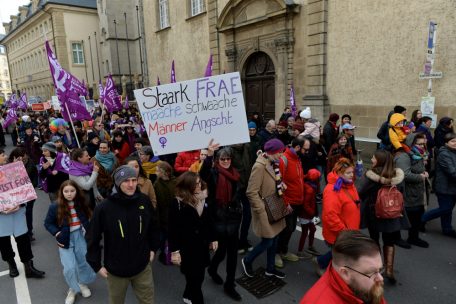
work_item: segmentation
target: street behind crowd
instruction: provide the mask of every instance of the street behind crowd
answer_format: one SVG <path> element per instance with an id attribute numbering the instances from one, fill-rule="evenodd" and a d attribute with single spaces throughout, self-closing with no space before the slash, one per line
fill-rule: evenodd
<path id="1" fill-rule="evenodd" d="M 431 244 L 428 249 L 419 248 L 414 246 L 409 250 L 397 247 L 397 252 L 395 264 L 395 271 L 398 282 L 397 286 L 392 286 L 385 282 L 385 297 L 389 303 L 453 303 L 456 296 L 456 240 L 441 235 L 439 219 L 429 223 L 426 227 L 427 231 L 422 237 Z M 64 280 L 56 243 L 54 239 L 43 227 L 43 223 L 49 204 L 48 196 L 42 190 L 37 190 L 38 198 L 35 204 L 34 212 L 34 228 L 36 240 L 33 244 L 33 249 L 35 265 L 46 272 L 46 278 L 26 280 L 22 270 L 19 278 L 11 279 L 8 275 L 6 262 L 0 261 L 0 303 L 38 304 L 63 302 L 68 288 Z M 305 293 L 318 279 L 310 260 L 302 260 L 296 263 L 286 262 L 283 270 L 287 276 L 285 280 L 286 284 L 280 291 L 266 298 L 259 300 L 240 287 L 236 288 L 243 297 L 243 303 L 297 303 Z M 180 273 L 177 266 L 165 266 L 155 260 L 153 264 L 155 287 L 155 303 L 182 303 L 182 293 L 185 283 L 184 277 Z M 214 284 L 207 274 L 203 288 L 206 302 L 211 304 L 224 303 L 235 303 L 223 293 L 223 288 Z M 79 296 L 76 303 L 107 303 L 108 296 L 106 283 L 104 279 L 98 276 L 96 282 L 91 285 L 92 294 L 90 298 L 84 299 Z M 317 233 L 316 248 L 321 252 L 325 252 L 327 248 L 321 237 L 321 228 Z M 290 242 L 290 252 L 296 252 L 300 232 L 296 230 Z M 136 299 L 130 289 L 125 303 L 136 303 Z M 255 262 L 254 267 L 265 266 L 265 254 Z M 12 144 L 9 136 L 7 136 L 7 154 L 12 150 Z M 431 196 L 430 208 L 437 205 L 435 194 Z M 225 277 L 225 262 L 219 269 L 219 274 Z M 242 266 L 238 262 L 237 277 L 242 275 Z M 257 243 L 258 239 L 251 232 L 250 237 L 253 244 Z M 404 238 L 407 232 L 402 232 Z"/>

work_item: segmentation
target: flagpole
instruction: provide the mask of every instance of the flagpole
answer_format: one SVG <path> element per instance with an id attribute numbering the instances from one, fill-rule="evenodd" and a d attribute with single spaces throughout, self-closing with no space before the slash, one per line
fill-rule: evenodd
<path id="1" fill-rule="evenodd" d="M 68 116 L 70 120 L 71 125 L 78 145 L 78 148 L 81 148 L 79 141 L 74 125 L 73 121 L 66 102 L 65 101 L 65 106 Z"/>

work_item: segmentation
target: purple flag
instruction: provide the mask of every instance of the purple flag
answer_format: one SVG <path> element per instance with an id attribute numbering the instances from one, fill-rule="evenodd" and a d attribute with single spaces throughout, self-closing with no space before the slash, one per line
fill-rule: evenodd
<path id="1" fill-rule="evenodd" d="M 176 83 L 176 79 L 175 70 L 174 59 L 172 62 L 171 77 L 171 83 Z"/>
<path id="2" fill-rule="evenodd" d="M 50 69 L 60 104 L 62 114 L 65 120 L 90 120 L 91 117 L 85 106 L 81 101 L 78 94 L 85 96 L 87 95 L 87 91 L 82 82 L 62 68 L 50 47 L 48 41 L 45 42 Z"/>
<path id="3" fill-rule="evenodd" d="M 11 108 L 7 111 L 7 115 L 5 119 L 3 124 L 3 128 L 6 128 L 18 118 L 16 112 L 17 111 L 13 108 Z"/>
<path id="4" fill-rule="evenodd" d="M 212 76 L 212 61 L 213 59 L 212 54 L 211 54 L 207 65 L 204 77 L 208 77 Z"/>
<path id="5" fill-rule="evenodd" d="M 99 98 L 102 102 L 104 98 L 104 90 L 101 80 L 100 80 L 98 85 L 99 93 Z"/>
<path id="6" fill-rule="evenodd" d="M 129 109 L 129 105 L 128 96 L 127 94 L 125 100 L 124 105 L 124 109 Z"/>
<path id="7" fill-rule="evenodd" d="M 161 85 L 159 77 L 157 75 L 157 86 L 160 86 Z"/>
<path id="8" fill-rule="evenodd" d="M 15 93 L 13 93 L 10 97 L 8 101 L 6 103 L 6 107 L 8 107 L 12 109 L 17 109 L 18 105 L 17 98 Z"/>
<path id="9" fill-rule="evenodd" d="M 293 117 L 296 117 L 297 112 L 296 111 L 296 106 L 295 101 L 294 90 L 293 85 L 291 85 L 290 92 L 290 102 L 292 114 Z"/>
<path id="10" fill-rule="evenodd" d="M 23 92 L 18 102 L 18 108 L 25 110 L 27 110 L 27 96 L 25 92 Z"/>
<path id="11" fill-rule="evenodd" d="M 103 102 L 108 112 L 112 113 L 114 111 L 118 111 L 122 109 L 122 107 L 118 93 L 116 88 L 115 87 L 114 81 L 112 78 L 112 74 L 107 77 L 106 85 L 103 92 L 104 100 Z"/>

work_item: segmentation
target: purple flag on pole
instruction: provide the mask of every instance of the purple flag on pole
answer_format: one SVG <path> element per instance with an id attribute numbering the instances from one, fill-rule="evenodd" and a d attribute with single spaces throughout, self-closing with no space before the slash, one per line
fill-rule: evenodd
<path id="1" fill-rule="evenodd" d="M 27 110 L 27 96 L 25 92 L 23 92 L 18 102 L 18 108 L 25 110 Z"/>
<path id="2" fill-rule="evenodd" d="M 204 77 L 208 77 L 212 76 L 212 63 L 213 59 L 212 54 L 211 54 L 207 65 Z"/>
<path id="3" fill-rule="evenodd" d="M 57 60 L 56 56 L 51 49 L 48 41 L 45 42 L 50 69 L 60 104 L 63 117 L 67 121 L 71 119 L 74 120 L 90 120 L 91 117 L 85 106 L 81 101 L 78 94 L 85 96 L 87 95 L 87 91 L 84 85 L 75 77 L 63 69 Z M 66 107 L 68 107 L 68 112 L 66 108 Z"/>
<path id="4" fill-rule="evenodd" d="M 161 85 L 159 77 L 157 75 L 157 86 Z"/>
<path id="5" fill-rule="evenodd" d="M 104 97 L 104 102 L 103 102 L 108 112 L 112 113 L 114 111 L 118 111 L 122 109 L 122 107 L 118 93 L 116 88 L 115 87 L 114 81 L 112 78 L 112 74 L 107 77 L 106 85 L 104 89 L 103 95 Z"/>
<path id="6" fill-rule="evenodd" d="M 172 62 L 171 77 L 171 83 L 176 83 L 176 79 L 175 70 L 174 59 Z"/>
<path id="7" fill-rule="evenodd" d="M 124 104 L 124 109 L 129 109 L 129 105 L 128 96 L 127 94 L 126 97 Z"/>
<path id="8" fill-rule="evenodd" d="M 293 117 L 296 117 L 297 112 L 296 111 L 296 106 L 295 101 L 294 90 L 293 85 L 291 85 L 290 92 L 290 102 L 292 114 Z"/>
<path id="9" fill-rule="evenodd" d="M 5 119 L 3 124 L 3 128 L 6 128 L 12 123 L 16 120 L 17 120 L 17 116 L 15 108 L 11 108 L 7 111 L 7 115 Z"/>
<path id="10" fill-rule="evenodd" d="M 12 109 L 16 109 L 18 106 L 17 98 L 15 93 L 14 93 L 9 97 L 11 98 L 7 101 L 6 106 L 7 107 L 8 107 Z"/>

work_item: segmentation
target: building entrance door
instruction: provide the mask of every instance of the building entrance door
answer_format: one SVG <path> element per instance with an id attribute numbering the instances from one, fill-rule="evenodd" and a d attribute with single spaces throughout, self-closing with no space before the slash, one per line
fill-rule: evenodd
<path id="1" fill-rule="evenodd" d="M 263 116 L 263 122 L 266 122 L 271 119 L 275 119 L 275 72 L 274 65 L 270 57 L 265 52 L 257 52 L 250 55 L 246 62 L 245 75 L 244 79 L 246 94 L 246 107 L 248 118 L 255 112 L 261 113 L 259 114 Z"/>

